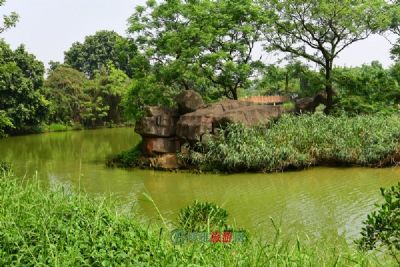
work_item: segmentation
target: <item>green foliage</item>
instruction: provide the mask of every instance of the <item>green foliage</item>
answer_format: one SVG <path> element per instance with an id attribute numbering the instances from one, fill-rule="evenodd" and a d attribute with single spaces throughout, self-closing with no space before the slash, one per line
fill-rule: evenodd
<path id="1" fill-rule="evenodd" d="M 60 65 L 50 72 L 49 75 L 45 83 L 43 91 L 47 99 L 51 100 L 49 122 L 68 124 L 75 122 L 75 123 L 80 122 L 83 102 L 89 99 L 88 98 L 84 91 L 88 82 L 84 74 L 66 65 Z"/>
<path id="2" fill-rule="evenodd" d="M 186 163 L 197 168 L 208 170 L 218 170 L 228 172 L 259 171 L 265 172 L 278 171 L 290 168 L 301 168 L 322 163 L 350 164 L 366 166 L 370 165 L 381 166 L 395 162 L 399 152 L 400 132 L 400 121 L 398 116 L 359 116 L 351 118 L 347 117 L 333 117 L 317 114 L 300 116 L 286 115 L 277 122 L 271 123 L 268 128 L 262 127 L 249 128 L 239 125 L 230 125 L 215 138 L 211 138 L 204 144 L 199 144 L 197 149 L 193 151 L 187 156 L 183 156 Z"/>
<path id="3" fill-rule="evenodd" d="M 15 26 L 16 23 L 18 22 L 19 16 L 17 13 L 13 12 L 9 15 L 4 15 L 2 16 L 3 18 L 2 26 L 0 26 L 0 34 L 4 32 L 8 29 Z M 0 0 L 0 7 L 4 5 L 6 2 L 6 0 Z"/>
<path id="4" fill-rule="evenodd" d="M 220 207 L 213 203 L 208 202 L 204 202 L 194 201 L 191 205 L 181 210 L 178 215 L 178 224 L 183 230 L 195 232 L 215 230 L 225 230 L 227 227 L 227 222 L 228 214 L 226 210 Z"/>
<path id="5" fill-rule="evenodd" d="M 324 266 L 390 266 L 390 261 L 379 261 L 373 256 L 362 253 L 345 246 L 340 248 L 334 244 L 326 244 L 304 245 L 298 240 L 295 245 L 275 238 L 268 243 L 260 242 L 253 242 L 231 245 L 221 243 L 213 244 L 209 243 L 175 246 L 171 243 L 169 231 L 138 224 L 139 218 L 130 212 L 122 213 L 109 199 L 89 197 L 81 193 L 75 194 L 63 188 L 52 190 L 43 187 L 37 182 L 28 181 L 23 184 L 20 178 L 1 175 L 0 180 L 0 192 L 1 196 L 0 209 L 0 266 L 168 266 Z"/>
<path id="6" fill-rule="evenodd" d="M 249 88 L 252 77 L 262 65 L 261 60 L 256 60 L 251 56 L 255 43 L 261 40 L 261 27 L 265 21 L 260 7 L 250 0 L 230 1 L 223 0 L 213 1 L 149 1 L 146 7 L 139 7 L 129 20 L 129 31 L 133 36 L 140 49 L 149 59 L 152 64 L 151 71 L 156 78 L 157 82 L 166 86 L 174 87 L 173 90 L 194 89 L 206 97 L 214 97 L 215 89 L 219 92 L 216 97 L 223 96 L 237 100 L 240 91 Z"/>
<path id="7" fill-rule="evenodd" d="M 0 108 L 4 124 L 4 118 L 6 118 L 8 127 L 12 124 L 14 127 L 13 131 L 21 132 L 37 126 L 46 120 L 48 113 L 48 102 L 41 93 L 40 89 L 43 83 L 44 65 L 32 55 L 27 52 L 23 46 L 18 47 L 14 52 L 4 41 L 0 41 Z"/>
<path id="8" fill-rule="evenodd" d="M 142 156 L 141 149 L 141 143 L 140 143 L 128 151 L 126 151 L 122 152 L 107 159 L 106 164 L 107 168 L 108 167 L 131 168 L 139 166 L 140 162 L 139 161 L 139 157 Z"/>
<path id="9" fill-rule="evenodd" d="M 12 122 L 10 118 L 7 115 L 5 111 L 1 110 L 0 111 L 0 138 L 5 136 L 6 135 L 5 132 L 6 131 L 9 129 L 14 127 Z"/>
<path id="10" fill-rule="evenodd" d="M 364 221 L 364 226 L 361 233 L 362 238 L 356 241 L 361 249 L 371 250 L 383 247 L 394 257 L 399 264 L 400 262 L 400 183 L 388 189 L 381 188 L 381 194 L 385 201 L 381 206 L 377 205 L 379 209 L 368 216 L 368 220 Z"/>
<path id="11" fill-rule="evenodd" d="M 392 70 L 384 69 L 380 63 L 376 62 L 372 62 L 369 66 L 365 64 L 360 67 L 350 68 L 343 67 L 334 69 L 334 83 L 338 93 L 338 103 L 336 108 L 336 112 L 344 112 L 349 115 L 372 114 L 380 113 L 384 114 L 388 114 L 399 111 L 398 104 L 400 104 L 400 87 L 397 79 L 400 79 L 400 73 L 397 72 L 397 66 L 394 66 Z"/>
<path id="12" fill-rule="evenodd" d="M 295 57 L 300 57 L 317 64 L 324 70 L 325 78 L 325 84 L 327 96 L 327 112 L 329 112 L 333 106 L 332 71 L 334 61 L 340 53 L 350 45 L 386 28 L 389 19 L 386 12 L 388 5 L 386 0 L 373 0 L 369 1 L 357 0 L 345 0 L 333 1 L 329 0 L 313 1 L 283 0 L 267 0 L 263 1 L 266 11 L 272 18 L 273 22 L 265 27 L 265 35 L 268 42 L 267 47 L 270 49 L 277 50 L 288 53 Z"/>
<path id="13" fill-rule="evenodd" d="M 148 75 L 147 77 L 133 81 L 128 91 L 123 100 L 123 104 L 127 117 L 132 119 L 136 121 L 143 117 L 144 113 L 144 108 L 149 105 L 156 105 L 161 106 L 172 107 L 176 104 L 174 100 L 175 96 L 179 91 L 175 90 L 171 87 L 158 83 L 157 78 L 153 75 Z"/>
<path id="14" fill-rule="evenodd" d="M 314 96 L 322 90 L 324 89 L 324 82 L 321 73 L 312 70 L 307 66 L 298 61 L 289 63 L 284 68 L 274 64 L 266 66 L 260 79 L 254 85 L 254 94 L 259 95 L 297 95 L 300 97 L 307 97 Z"/>
<path id="15" fill-rule="evenodd" d="M 113 31 L 99 31 L 93 35 L 86 37 L 83 43 L 75 42 L 69 50 L 65 52 L 65 63 L 93 78 L 96 72 L 97 71 L 111 63 L 116 67 L 132 77 L 134 74 L 134 69 L 137 63 L 135 59 L 137 48 L 132 42 L 119 35 Z"/>
<path id="16" fill-rule="evenodd" d="M 0 176 L 4 176 L 12 173 L 13 169 L 11 163 L 10 163 L 6 161 L 1 161 L 0 159 Z"/>
<path id="17" fill-rule="evenodd" d="M 54 70 L 50 70 L 49 76 L 45 83 L 43 91 L 47 98 L 51 100 L 50 117 L 49 119 L 50 123 L 73 124 L 81 124 L 88 127 L 102 126 L 107 123 L 121 123 L 123 120 L 122 116 L 124 112 L 122 105 L 122 98 L 126 95 L 131 82 L 128 76 L 122 71 L 111 65 L 108 65 L 95 72 L 94 80 L 88 80 L 83 73 L 78 71 L 67 65 L 56 65 Z"/>

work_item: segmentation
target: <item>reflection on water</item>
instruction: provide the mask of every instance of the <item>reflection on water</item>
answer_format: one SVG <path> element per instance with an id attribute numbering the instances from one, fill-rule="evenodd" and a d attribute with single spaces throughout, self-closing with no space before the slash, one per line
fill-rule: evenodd
<path id="1" fill-rule="evenodd" d="M 81 188 L 92 194 L 102 193 L 111 194 L 122 199 L 127 206 L 137 204 L 138 212 L 149 218 L 158 218 L 153 205 L 143 196 L 143 192 L 149 193 L 162 213 L 168 220 L 173 221 L 179 209 L 189 204 L 195 199 L 214 202 L 225 207 L 230 215 L 231 223 L 249 229 L 256 235 L 262 238 L 270 239 L 274 233 L 270 218 L 274 218 L 286 236 L 307 235 L 313 240 L 341 235 L 350 240 L 358 236 L 363 221 L 379 199 L 379 188 L 393 185 L 400 180 L 400 168 L 377 169 L 357 168 L 314 168 L 304 171 L 269 174 L 243 174 L 227 175 L 205 174 L 200 175 L 180 172 L 160 172 L 144 170 L 131 170 L 107 169 L 104 165 L 104 157 L 127 149 L 138 143 L 140 139 L 131 128 L 118 128 L 87 131 L 56 133 L 16 137 L 0 140 L 0 158 L 13 162 L 18 174 L 30 177 L 38 170 L 39 178 L 52 187 L 61 184 L 73 188 Z"/>

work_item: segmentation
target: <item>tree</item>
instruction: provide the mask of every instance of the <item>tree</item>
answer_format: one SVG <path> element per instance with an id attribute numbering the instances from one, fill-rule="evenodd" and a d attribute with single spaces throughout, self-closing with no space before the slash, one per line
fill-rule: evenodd
<path id="1" fill-rule="evenodd" d="M 65 57 L 64 59 L 65 63 L 93 78 L 95 74 L 95 72 L 110 63 L 127 74 L 132 77 L 135 69 L 137 49 L 134 43 L 113 31 L 107 31 L 99 31 L 93 35 L 86 37 L 83 43 L 75 42 L 69 50 L 65 52 Z"/>
<path id="2" fill-rule="evenodd" d="M 48 77 L 44 85 L 43 92 L 47 98 L 51 101 L 49 118 L 50 122 L 63 123 L 80 123 L 81 119 L 82 103 L 88 99 L 84 92 L 86 86 L 88 82 L 85 74 L 66 65 L 58 65 L 54 70 L 50 70 Z"/>
<path id="3" fill-rule="evenodd" d="M 148 56 L 153 68 L 153 72 L 160 82 L 175 87 L 179 90 L 186 89 L 193 89 L 207 96 L 209 92 L 213 93 L 214 88 L 218 90 L 219 94 L 232 99 L 237 99 L 240 90 L 249 88 L 251 80 L 257 69 L 262 67 L 261 61 L 253 59 L 252 54 L 255 44 L 261 40 L 261 30 L 266 18 L 262 16 L 261 8 L 250 0 L 219 0 L 215 1 L 207 0 L 200 1 L 163 1 L 159 3 L 149 0 L 146 7 L 138 7 L 135 13 L 131 16 L 129 30 L 142 53 Z"/>
<path id="4" fill-rule="evenodd" d="M 90 118 L 92 126 L 94 126 L 103 122 L 120 123 L 122 120 L 123 110 L 122 99 L 127 93 L 128 89 L 131 84 L 131 81 L 127 75 L 122 71 L 116 68 L 112 64 L 102 68 L 100 71 L 96 72 L 94 80 L 91 82 L 91 86 L 86 89 L 86 93 L 90 96 L 92 104 L 86 111 L 86 117 Z M 98 112 L 95 110 L 101 110 L 102 115 L 99 117 L 95 114 Z M 92 113 L 92 116 L 87 114 Z"/>
<path id="5" fill-rule="evenodd" d="M 16 131 L 24 131 L 37 126 L 47 118 L 48 110 L 48 102 L 41 93 L 40 89 L 43 83 L 44 65 L 31 54 L 28 53 L 22 45 L 14 51 L 3 41 L 0 41 L 0 111 L 4 120 L 8 122 L 8 127 L 12 124 Z M 7 131 L 11 131 L 10 126 Z"/>
<path id="6" fill-rule="evenodd" d="M 292 54 L 293 56 L 300 57 L 317 64 L 324 70 L 325 82 L 325 88 L 327 96 L 327 101 L 326 112 L 329 113 L 333 105 L 333 97 L 334 93 L 332 85 L 332 72 L 334 61 L 342 51 L 355 42 L 366 39 L 372 34 L 379 31 L 387 25 L 387 16 L 384 11 L 387 10 L 387 4 L 385 0 L 373 0 L 369 1 L 359 0 L 315 0 L 311 1 L 291 0 L 267 0 L 263 4 L 267 13 L 273 17 L 273 23 L 265 28 L 265 35 L 268 42 L 268 48 L 278 50 Z"/>
<path id="7" fill-rule="evenodd" d="M 337 111 L 343 111 L 348 115 L 372 114 L 381 113 L 386 114 L 395 112 L 399 110 L 398 106 L 400 103 L 400 88 L 399 83 L 400 77 L 399 66 L 395 65 L 390 69 L 384 69 L 380 63 L 375 61 L 370 64 L 365 64 L 359 67 L 352 68 L 344 67 L 338 67 L 333 70 L 334 77 L 333 81 L 338 93 L 338 103 L 333 110 Z"/>
<path id="8" fill-rule="evenodd" d="M 19 16 L 17 13 L 13 12 L 9 15 L 3 15 L 3 23 L 1 27 L 0 25 L 0 34 L 4 32 L 8 29 L 15 26 L 16 23 L 18 22 Z M 6 2 L 6 0 L 0 0 L 0 7 L 4 5 Z"/>
<path id="9" fill-rule="evenodd" d="M 266 66 L 260 79 L 255 84 L 254 89 L 257 95 L 258 94 L 277 95 L 275 94 L 291 96 L 297 95 L 303 97 L 310 97 L 315 95 L 322 90 L 320 84 L 321 84 L 320 73 L 313 71 L 306 65 L 298 61 L 288 63 L 284 68 L 273 64 Z"/>
<path id="10" fill-rule="evenodd" d="M 398 0 L 393 0 L 395 1 L 391 1 L 391 4 L 388 9 L 387 15 L 390 19 L 390 21 L 388 25 L 388 29 L 395 35 L 398 37 L 400 36 L 400 1 Z M 400 38 L 398 38 L 390 51 L 391 52 L 391 56 L 396 62 L 400 62 Z"/>

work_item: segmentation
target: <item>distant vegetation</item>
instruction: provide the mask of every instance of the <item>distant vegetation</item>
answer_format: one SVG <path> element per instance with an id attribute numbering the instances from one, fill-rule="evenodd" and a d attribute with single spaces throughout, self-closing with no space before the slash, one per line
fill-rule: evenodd
<path id="1" fill-rule="evenodd" d="M 385 69 L 377 62 L 354 68 L 334 67 L 335 59 L 349 46 L 374 34 L 393 33 L 395 37 L 400 35 L 399 4 L 395 1 L 389 2 L 382 0 L 360 1 L 321 1 L 317 3 L 293 1 L 224 1 L 204 1 L 148 1 L 145 6 L 138 6 L 128 20 L 127 36 L 122 36 L 113 31 L 101 30 L 86 37 L 83 42 L 75 42 L 65 53 L 64 62 L 50 62 L 46 77 L 43 63 L 39 61 L 22 46 L 13 51 L 3 39 L 0 43 L 0 135 L 42 131 L 49 125 L 65 125 L 64 129 L 110 126 L 136 120 L 141 116 L 145 105 L 174 106 L 173 97 L 182 90 L 193 89 L 200 93 L 207 102 L 213 102 L 223 98 L 237 99 L 241 96 L 278 94 L 294 97 L 310 97 L 324 90 L 327 97 L 326 112 L 333 115 L 386 114 L 398 113 L 400 102 L 399 42 L 395 43 L 391 51 L 395 65 Z M 285 53 L 285 65 L 269 64 L 254 55 L 255 44 L 261 44 L 265 49 L 262 57 L 278 50 Z M 4 16 L 0 34 L 15 26 L 19 17 L 15 12 Z M 310 68 L 310 62 L 318 68 Z M 1 7 L 6 1 L 0 1 Z"/>

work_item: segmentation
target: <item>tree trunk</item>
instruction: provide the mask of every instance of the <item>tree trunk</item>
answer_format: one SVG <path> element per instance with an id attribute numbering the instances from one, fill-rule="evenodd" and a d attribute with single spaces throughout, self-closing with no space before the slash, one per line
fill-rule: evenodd
<path id="1" fill-rule="evenodd" d="M 324 109 L 325 114 L 329 114 L 331 111 L 333 107 L 333 88 L 331 75 L 333 63 L 329 61 L 326 61 L 325 74 L 325 83 L 326 81 L 325 89 L 327 97 L 326 106 L 325 111 Z"/>

